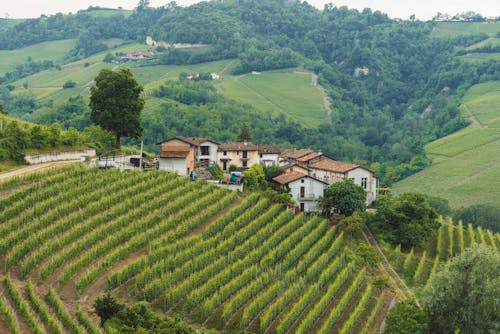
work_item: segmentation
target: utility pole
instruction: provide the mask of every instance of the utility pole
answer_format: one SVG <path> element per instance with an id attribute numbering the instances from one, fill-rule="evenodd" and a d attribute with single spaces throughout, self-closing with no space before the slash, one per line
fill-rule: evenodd
<path id="1" fill-rule="evenodd" d="M 142 171 L 143 167 L 142 169 L 143 157 L 143 140 L 141 140 L 140 156 L 140 163 L 139 167 Z"/>

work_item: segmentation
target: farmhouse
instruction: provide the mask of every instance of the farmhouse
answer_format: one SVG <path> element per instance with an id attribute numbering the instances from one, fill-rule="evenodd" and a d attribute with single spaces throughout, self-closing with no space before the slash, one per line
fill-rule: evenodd
<path id="1" fill-rule="evenodd" d="M 306 174 L 299 172 L 289 172 L 273 178 L 273 181 L 277 182 L 282 188 L 284 190 L 289 190 L 289 192 L 292 196 L 292 199 L 296 201 L 301 212 L 306 212 L 321 211 L 318 202 L 319 197 L 323 196 L 324 189 L 329 185 L 325 182 L 314 178 Z"/>
<path id="2" fill-rule="evenodd" d="M 259 161 L 260 164 L 267 167 L 272 166 L 278 166 L 279 160 L 280 149 L 276 146 L 274 145 L 259 145 L 258 147 Z"/>
<path id="3" fill-rule="evenodd" d="M 221 143 L 218 147 L 217 156 L 217 160 L 221 169 L 224 171 L 228 171 L 230 165 L 233 165 L 240 169 L 246 169 L 250 167 L 259 163 L 259 155 L 258 146 L 250 142 L 233 142 Z"/>
<path id="4" fill-rule="evenodd" d="M 175 172 L 179 175 L 184 176 L 189 175 L 190 172 L 199 167 L 206 167 L 216 163 L 217 159 L 217 149 L 219 144 L 216 142 L 206 138 L 177 136 L 161 142 L 161 151 L 159 157 L 159 169 L 164 171 Z"/>

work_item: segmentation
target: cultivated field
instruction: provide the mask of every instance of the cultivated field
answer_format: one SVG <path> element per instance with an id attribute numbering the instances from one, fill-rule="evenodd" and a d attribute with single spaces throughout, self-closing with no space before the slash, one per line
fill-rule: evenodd
<path id="1" fill-rule="evenodd" d="M 454 37 L 466 34 L 478 34 L 482 33 L 494 37 L 500 30 L 500 22 L 438 22 L 435 29 L 433 30 L 432 35 L 434 37 Z"/>
<path id="2" fill-rule="evenodd" d="M 0 183 L 0 280 L 1 302 L 0 332 L 25 333 L 29 332 L 82 333 L 99 333 L 94 324 L 98 323 L 91 306 L 96 296 L 108 289 L 123 301 L 147 300 L 158 308 L 193 325 L 231 331 L 246 329 L 250 332 L 281 333 L 292 331 L 303 333 L 324 332 L 359 333 L 379 326 L 391 297 L 390 292 L 370 285 L 377 268 L 367 268 L 352 261 L 347 248 L 349 244 L 343 234 L 319 217 L 296 215 L 256 194 L 244 196 L 214 186 L 165 173 L 90 169 L 77 165 L 55 169 Z"/>
<path id="3" fill-rule="evenodd" d="M 222 82 L 220 86 L 225 96 L 232 98 L 238 101 L 251 104 L 258 109 L 264 111 L 270 111 L 274 114 L 283 113 L 292 119 L 298 121 L 305 126 L 314 127 L 325 122 L 327 118 L 327 112 L 323 102 L 325 95 L 320 86 L 315 84 L 312 73 L 288 70 L 289 71 L 280 71 L 266 72 L 258 74 L 248 74 L 241 76 L 233 76 Z"/>
<path id="4" fill-rule="evenodd" d="M 55 63 L 59 63 L 63 61 L 68 51 L 75 45 L 76 41 L 75 39 L 69 39 L 67 40 L 62 40 L 46 42 L 14 50 L 0 50 L 0 76 L 3 76 L 7 72 L 15 70 L 16 66 L 27 62 L 29 57 L 31 57 L 32 61 L 40 61 L 49 60 Z"/>
<path id="5" fill-rule="evenodd" d="M 233 76 L 228 73 L 237 60 L 224 60 L 192 65 L 159 65 L 151 66 L 146 62 L 129 62 L 124 64 L 104 63 L 103 58 L 108 53 L 127 53 L 133 51 L 144 51 L 151 48 L 143 44 L 130 44 L 122 45 L 123 41 L 117 38 L 104 41 L 111 49 L 87 58 L 61 66 L 61 70 L 53 69 L 40 72 L 12 83 L 15 88 L 12 94 L 23 94 L 28 92 L 41 102 L 51 102 L 55 106 L 63 104 L 71 97 L 80 95 L 88 100 L 89 90 L 93 83 L 93 79 L 101 69 L 117 69 L 123 67 L 129 67 L 139 83 L 145 87 L 146 109 L 154 108 L 158 105 L 151 97 L 151 92 L 170 79 L 177 79 L 181 73 L 219 73 L 220 79 L 213 81 L 219 92 L 242 103 L 250 103 L 258 110 L 275 114 L 283 113 L 291 119 L 311 127 L 319 125 L 327 119 L 327 112 L 324 101 L 326 96 L 322 88 L 317 85 L 310 72 L 302 72 L 292 69 L 280 71 L 265 72 L 260 75 Z M 66 54 L 73 46 L 76 40 L 65 40 L 38 44 L 30 47 L 12 51 L 0 51 L 0 67 L 0 76 L 4 65 L 4 71 L 13 70 L 17 64 L 25 63 L 29 55 L 34 60 L 52 60 L 56 63 L 62 63 Z M 76 87 L 63 89 L 64 83 L 70 80 L 75 81 Z"/>
<path id="6" fill-rule="evenodd" d="M 465 95 L 461 108 L 465 115 L 472 118 L 473 122 L 470 126 L 453 134 L 426 145 L 426 151 L 433 161 L 430 167 L 397 183 L 393 188 L 396 193 L 412 190 L 448 199 L 453 208 L 483 203 L 487 203 L 500 207 L 498 200 L 500 196 L 500 180 L 496 177 L 500 172 L 500 111 L 497 107 L 500 103 L 500 82 L 490 82 L 473 86 Z"/>

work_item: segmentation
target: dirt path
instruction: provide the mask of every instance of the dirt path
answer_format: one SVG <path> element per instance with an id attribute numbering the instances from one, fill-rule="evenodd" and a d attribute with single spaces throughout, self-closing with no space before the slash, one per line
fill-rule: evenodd
<path id="1" fill-rule="evenodd" d="M 363 236 L 369 245 L 374 246 L 377 250 L 381 256 L 383 260 L 379 265 L 381 270 L 384 272 L 391 282 L 393 287 L 396 291 L 396 294 L 404 300 L 409 297 L 411 297 L 415 300 L 416 304 L 420 307 L 419 303 L 413 292 L 406 284 L 397 273 L 394 268 L 390 263 L 385 255 L 381 249 L 378 243 L 371 232 L 368 228 L 364 228 L 362 231 Z M 402 285 L 403 289 L 400 288 Z"/>
<path id="2" fill-rule="evenodd" d="M 480 122 L 476 117 L 472 111 L 470 110 L 466 104 L 467 103 L 463 103 L 461 104 L 465 107 L 464 108 L 469 115 L 469 119 L 472 125 L 482 128 L 488 128 L 488 125 L 484 125 L 480 123 Z"/>
<path id="3" fill-rule="evenodd" d="M 40 164 L 32 165 L 25 167 L 9 172 L 4 173 L 0 173 L 0 180 L 6 179 L 11 177 L 18 176 L 31 172 L 42 169 L 57 165 L 67 164 L 71 163 L 80 162 L 80 160 L 68 160 L 66 161 L 59 161 Z"/>

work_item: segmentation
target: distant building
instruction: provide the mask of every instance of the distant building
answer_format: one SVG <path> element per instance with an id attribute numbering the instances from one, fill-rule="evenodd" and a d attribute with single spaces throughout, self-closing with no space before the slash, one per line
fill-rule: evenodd
<path id="1" fill-rule="evenodd" d="M 234 165 L 240 169 L 245 169 L 249 168 L 254 165 L 259 163 L 258 146 L 250 142 L 229 142 L 225 143 L 222 143 L 218 146 L 217 159 L 219 165 L 223 171 L 228 171 L 230 165 Z"/>
<path id="2" fill-rule="evenodd" d="M 273 145 L 259 145 L 258 147 L 259 161 L 260 164 L 267 167 L 272 166 L 278 166 L 279 162 L 279 154 L 281 153 L 280 149 L 277 146 Z"/>
<path id="3" fill-rule="evenodd" d="M 284 190 L 288 190 L 291 195 L 293 200 L 297 203 L 299 210 L 303 212 L 308 212 L 321 211 L 321 207 L 319 206 L 318 199 L 323 196 L 324 190 L 328 185 L 327 183 L 300 172 L 289 172 L 273 178 L 273 181 L 279 184 Z"/>
<path id="4" fill-rule="evenodd" d="M 178 175 L 185 176 L 189 175 L 195 168 L 208 166 L 217 162 L 217 153 L 218 143 L 206 138 L 177 136 L 161 142 L 161 151 L 159 157 L 159 169 L 164 171 L 177 172 Z"/>

